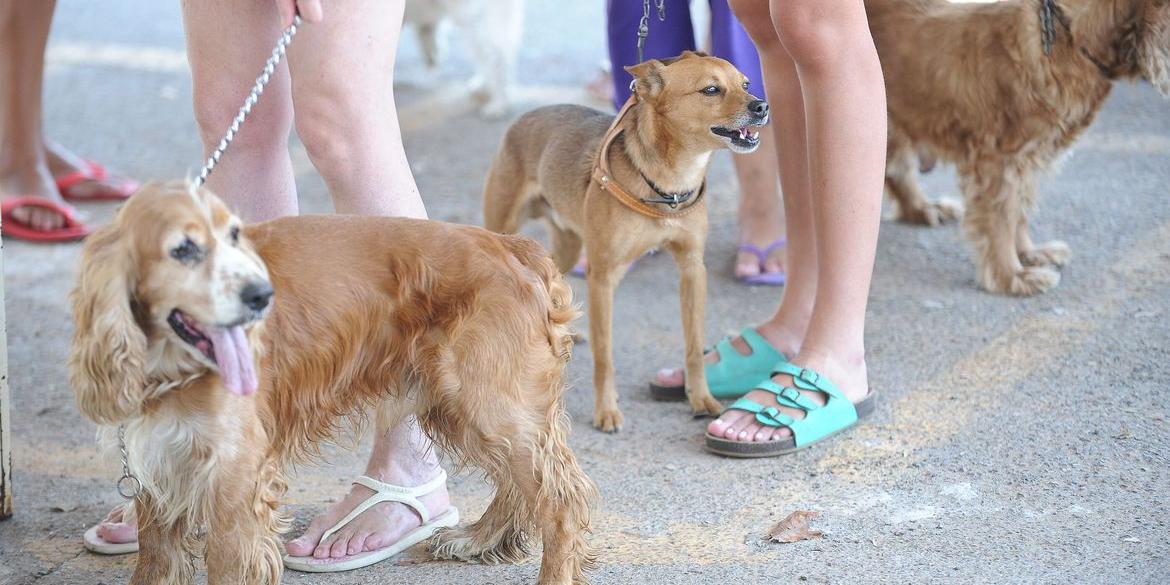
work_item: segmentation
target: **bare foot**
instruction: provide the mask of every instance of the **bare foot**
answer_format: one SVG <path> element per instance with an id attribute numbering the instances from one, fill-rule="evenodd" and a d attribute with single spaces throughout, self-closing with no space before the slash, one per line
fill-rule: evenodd
<path id="1" fill-rule="evenodd" d="M 67 193 L 71 197 L 77 200 L 84 200 L 106 198 L 123 196 L 128 188 L 136 188 L 136 183 L 130 179 L 113 173 L 108 173 L 105 177 L 84 180 L 69 187 Z M 46 148 L 46 158 L 48 167 L 52 177 L 60 177 L 74 173 L 89 171 L 89 165 L 85 160 L 56 143 L 49 142 Z"/>
<path id="2" fill-rule="evenodd" d="M 23 164 L 11 169 L 0 169 L 0 200 L 12 197 L 35 197 L 59 204 L 64 204 L 46 165 L 34 163 Z M 63 215 L 50 210 L 38 207 L 24 206 L 13 209 L 11 215 L 15 221 L 38 231 L 52 231 L 65 225 Z"/>
<path id="3" fill-rule="evenodd" d="M 327 511 L 315 517 L 304 534 L 285 545 L 290 556 L 312 556 L 316 558 L 340 558 L 366 551 L 373 551 L 392 545 L 412 530 L 421 526 L 421 518 L 413 509 L 404 504 L 393 502 L 380 503 L 365 511 L 324 541 L 320 537 L 375 492 L 361 485 L 354 485 L 343 500 L 329 507 Z M 366 473 L 374 479 L 398 486 L 412 487 L 424 484 L 433 478 L 437 472 L 433 469 L 429 470 L 429 475 L 416 477 L 420 473 L 409 473 L 397 468 L 381 473 Z M 446 484 L 419 499 L 432 518 L 449 509 L 450 502 Z"/>
<path id="4" fill-rule="evenodd" d="M 734 273 L 736 278 L 741 280 L 766 273 L 773 274 L 782 274 L 786 272 L 785 264 L 786 254 L 785 246 L 776 244 L 784 240 L 774 240 L 768 243 L 758 244 L 750 241 L 745 243 L 741 246 L 750 246 L 755 249 L 738 249 Z M 761 251 L 764 255 L 762 262 L 755 250 Z"/>
<path id="5" fill-rule="evenodd" d="M 125 504 L 114 507 L 109 513 L 98 525 L 96 533 L 103 540 L 108 543 L 117 544 L 134 542 L 138 539 L 136 519 L 132 518 L 124 518 Z"/>
<path id="6" fill-rule="evenodd" d="M 826 356 L 799 356 L 791 362 L 815 371 L 832 381 L 850 401 L 856 404 L 865 398 L 868 393 L 867 373 L 864 359 L 848 364 L 841 364 Z M 712 435 L 742 442 L 758 442 L 783 439 L 792 435 L 788 427 L 776 428 L 760 424 L 752 413 L 738 410 L 729 410 L 709 424 L 707 430 Z M 798 420 L 804 417 L 804 412 L 779 405 L 774 394 L 763 390 L 752 390 L 745 397 L 765 407 L 776 407 L 782 413 Z M 781 387 L 794 387 L 793 377 L 781 373 L 771 379 Z M 826 401 L 821 392 L 800 390 L 819 405 Z"/>

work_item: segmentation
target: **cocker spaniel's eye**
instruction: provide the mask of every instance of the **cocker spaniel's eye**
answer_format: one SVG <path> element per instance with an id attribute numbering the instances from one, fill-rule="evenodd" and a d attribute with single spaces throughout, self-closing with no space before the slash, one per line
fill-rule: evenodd
<path id="1" fill-rule="evenodd" d="M 746 80 L 745 80 L 742 85 L 742 87 L 744 90 L 748 90 L 750 86 L 750 81 Z"/>
<path id="2" fill-rule="evenodd" d="M 240 230 L 239 226 L 232 226 L 229 233 L 232 245 L 234 246 L 238 245 L 240 237 Z"/>
<path id="3" fill-rule="evenodd" d="M 708 96 L 712 96 L 719 95 L 722 90 L 717 86 L 713 85 L 705 88 L 701 90 L 701 93 Z"/>
<path id="4" fill-rule="evenodd" d="M 196 243 L 189 238 L 185 238 L 182 243 L 170 250 L 170 255 L 177 260 L 185 264 L 192 264 L 197 263 L 203 259 L 203 251 Z"/>

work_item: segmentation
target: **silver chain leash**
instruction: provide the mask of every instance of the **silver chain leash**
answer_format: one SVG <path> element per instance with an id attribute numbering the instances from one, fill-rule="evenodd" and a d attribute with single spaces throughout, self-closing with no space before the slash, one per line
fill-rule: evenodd
<path id="1" fill-rule="evenodd" d="M 243 105 L 233 120 L 226 133 L 205 163 L 195 181 L 196 186 L 202 186 L 217 165 L 220 159 L 259 99 L 279 63 L 283 58 L 301 22 L 299 14 L 294 16 L 293 23 L 285 29 L 255 82 Z M 140 495 L 144 489 L 142 483 L 130 470 L 128 452 L 124 437 L 124 425 L 118 425 L 117 434 L 122 466 L 122 475 L 116 484 L 117 493 L 126 499 L 133 499 Z"/>
<path id="2" fill-rule="evenodd" d="M 285 29 L 265 64 L 250 93 L 229 127 L 226 134 L 208 158 L 195 181 L 196 186 L 202 186 L 216 166 L 243 123 L 255 105 L 278 65 L 286 53 L 287 48 L 296 33 L 301 22 L 301 17 L 296 15 L 291 25 Z"/>
<path id="3" fill-rule="evenodd" d="M 637 41 L 636 45 L 637 51 L 637 60 L 636 64 L 644 61 L 643 52 L 646 40 L 649 34 L 650 8 L 650 0 L 643 0 L 643 14 L 640 20 L 637 32 Z M 665 0 L 655 0 L 655 6 L 659 21 L 665 21 Z"/>
<path id="4" fill-rule="evenodd" d="M 117 432 L 122 464 L 122 475 L 116 485 L 117 490 L 120 495 L 127 500 L 135 498 L 141 494 L 143 489 L 141 481 L 130 471 L 128 459 L 128 452 L 125 444 L 124 435 L 124 425 L 119 425 Z"/>

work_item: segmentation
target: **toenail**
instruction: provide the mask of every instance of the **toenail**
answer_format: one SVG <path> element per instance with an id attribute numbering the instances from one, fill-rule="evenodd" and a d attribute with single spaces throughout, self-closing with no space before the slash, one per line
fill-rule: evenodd
<path id="1" fill-rule="evenodd" d="M 755 438 L 756 441 L 763 441 L 765 438 L 765 433 L 761 432 L 757 434 Z"/>

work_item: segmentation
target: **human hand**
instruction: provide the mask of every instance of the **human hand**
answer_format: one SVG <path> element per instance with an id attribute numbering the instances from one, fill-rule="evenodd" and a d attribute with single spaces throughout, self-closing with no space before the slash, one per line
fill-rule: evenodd
<path id="1" fill-rule="evenodd" d="M 294 17 L 298 10 L 303 20 L 309 22 L 321 22 L 323 18 L 323 11 L 320 0 L 276 0 L 277 7 L 281 18 L 282 27 L 286 28 L 293 23 Z"/>

